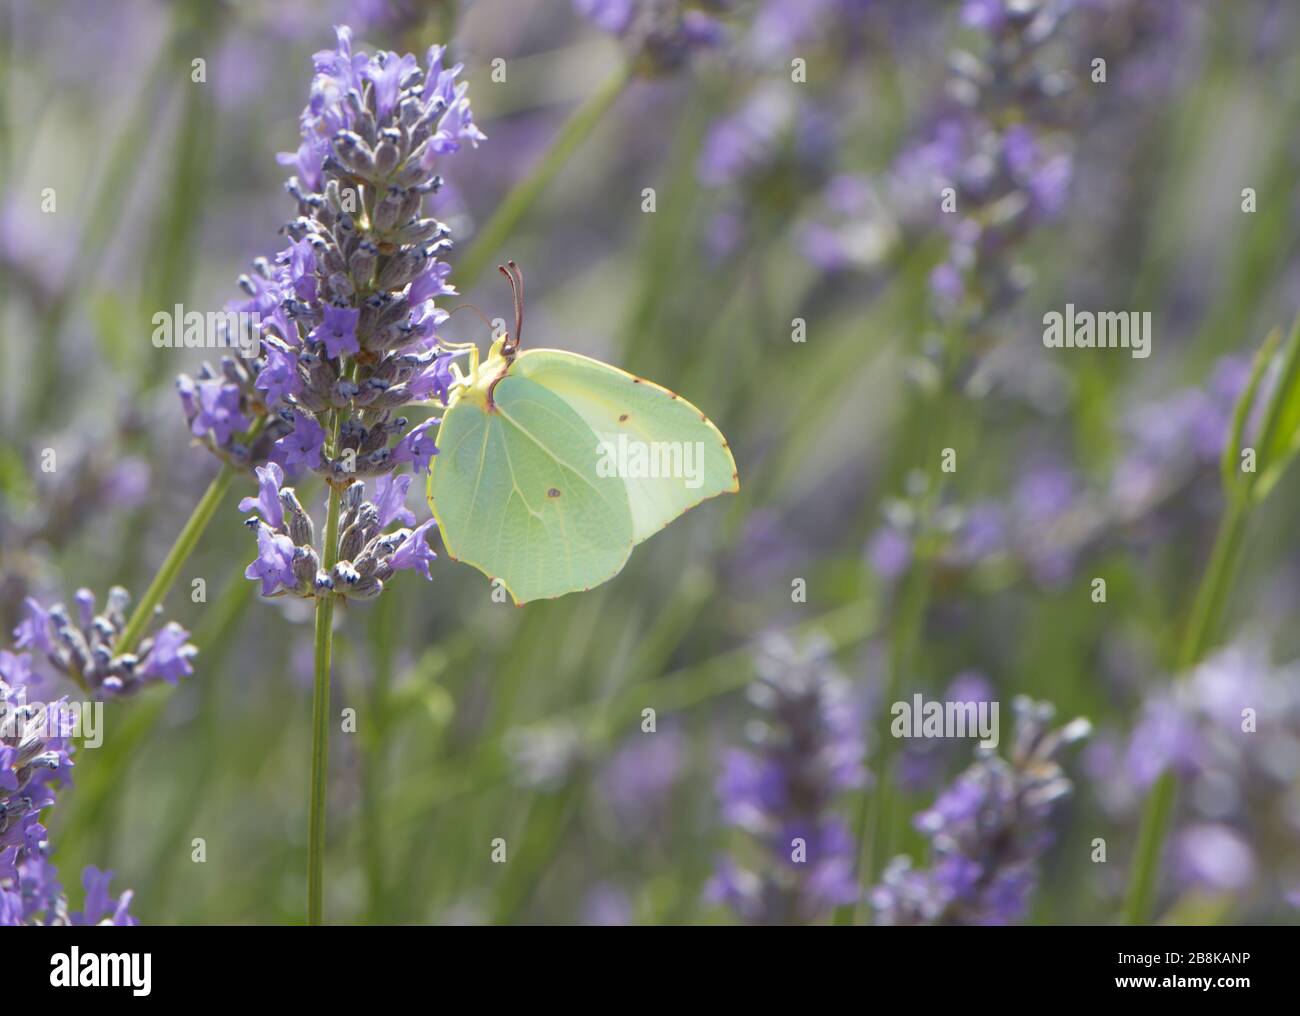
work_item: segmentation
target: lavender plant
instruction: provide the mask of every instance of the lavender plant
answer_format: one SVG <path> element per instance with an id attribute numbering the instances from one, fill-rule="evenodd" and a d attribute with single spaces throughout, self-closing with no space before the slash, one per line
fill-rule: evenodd
<path id="1" fill-rule="evenodd" d="M 1274 889 L 1293 877 L 1282 865 L 1270 864 L 1264 859 L 1267 845 L 1293 840 L 1297 823 L 1291 798 L 1298 765 L 1294 751 L 1300 714 L 1294 663 L 1275 665 L 1265 645 L 1248 637 L 1214 651 L 1179 680 L 1155 691 L 1142 703 L 1136 723 L 1130 732 L 1106 731 L 1085 754 L 1086 769 L 1104 812 L 1118 822 L 1132 819 L 1143 798 L 1166 772 L 1175 774 L 1185 791 L 1173 817 L 1163 860 L 1169 871 L 1167 883 L 1181 894 L 1197 888 L 1220 894 L 1245 894 L 1268 876 Z"/>
<path id="2" fill-rule="evenodd" d="M 1300 442 L 1300 317 L 1284 342 L 1279 329 L 1272 331 L 1256 354 L 1249 377 L 1235 407 L 1230 430 L 1220 458 L 1220 480 L 1225 502 L 1211 552 L 1190 610 L 1175 662 L 1180 673 L 1189 673 L 1222 638 L 1229 593 L 1235 581 L 1253 513 L 1269 495 L 1294 462 Z M 1127 917 L 1132 924 L 1147 920 L 1158 890 L 1158 869 L 1178 792 L 1178 773 L 1167 767 L 1155 782 L 1146 800 L 1127 901 Z"/>
<path id="3" fill-rule="evenodd" d="M 724 26 L 717 16 L 732 7 L 729 0 L 602 0 L 574 0 L 575 9 L 600 29 L 615 36 L 621 41 L 643 73 L 654 74 L 670 73 L 684 66 L 695 53 L 719 47 L 728 38 Z"/>
<path id="4" fill-rule="evenodd" d="M 860 718 L 848 682 L 834 670 L 825 645 L 814 643 L 800 649 L 777 635 L 765 641 L 756 659 L 758 677 L 748 695 L 763 717 L 749 726 L 750 749 L 728 751 L 717 787 L 725 821 L 753 837 L 757 871 L 729 857 L 722 858 L 706 893 L 711 900 L 725 903 L 746 923 L 767 924 L 808 923 L 858 896 L 854 872 L 854 842 L 846 824 L 833 811 L 834 802 L 841 792 L 865 786 Z"/>
<path id="5" fill-rule="evenodd" d="M 446 399 L 454 350 L 441 347 L 435 330 L 448 316 L 434 301 L 455 291 L 448 282 L 450 266 L 439 257 L 452 245 L 447 226 L 421 214 L 424 199 L 442 185 L 437 169 L 444 157 L 485 138 L 473 120 L 459 66 L 445 67 L 443 47 L 431 46 L 423 69 L 412 54 L 353 52 L 350 29 L 337 28 L 337 48 L 316 53 L 310 97 L 300 119 L 301 144 L 280 160 L 297 170 L 285 186 L 297 202 L 297 217 L 284 227 L 293 243 L 240 281 L 248 299 L 235 309 L 261 315 L 263 351 L 252 372 L 232 363 L 220 376 L 180 382 L 181 399 L 194 434 L 206 437 L 213 451 L 247 461 L 255 455 L 234 442 L 256 413 L 273 422 L 259 439 L 275 436 L 257 470 L 259 495 L 241 502 L 241 510 L 256 509 L 257 558 L 245 572 L 266 594 L 293 593 L 316 602 L 316 647 L 307 919 L 320 923 L 330 664 L 334 604 L 342 598 L 374 599 L 397 569 L 415 569 L 428 578 L 430 520 L 418 526 L 403 503 L 412 477 L 396 473 L 405 464 L 422 476 L 436 450 L 427 431 L 439 421 L 433 416 L 414 426 L 396 411 Z M 323 477 L 330 492 L 317 550 L 316 526 L 284 478 L 311 472 Z M 366 501 L 363 477 L 374 479 L 374 500 Z"/>
<path id="6" fill-rule="evenodd" d="M 1072 788 L 1056 757 L 1063 747 L 1086 736 L 1091 726 L 1080 718 L 1055 731 L 1050 729 L 1054 708 L 1019 696 L 1014 703 L 1017 720 L 1016 736 L 1009 760 L 981 747 L 979 758 L 925 811 L 916 816 L 914 824 L 929 840 L 933 855 L 930 867 L 916 870 L 907 855 L 896 857 L 885 869 L 883 880 L 869 895 L 879 924 L 1005 924 L 1024 918 L 1037 878 L 1038 861 L 1052 841 L 1049 821 L 1055 804 L 1070 793 Z"/>
<path id="7" fill-rule="evenodd" d="M 0 650 L 0 925 L 130 925 L 136 923 L 128 911 L 133 894 L 128 890 L 113 900 L 108 891 L 113 874 L 89 866 L 83 874 L 84 909 L 72 913 L 53 864 L 44 813 L 57 804 L 59 790 L 69 784 L 76 736 L 85 733 L 82 723 L 84 703 L 74 708 L 65 695 L 47 702 L 29 699 L 29 693 L 45 694 L 49 680 L 35 669 L 32 653 Z M 193 646 L 176 644 L 171 633 L 184 634 L 180 627 L 160 633 L 145 656 L 145 665 L 137 667 L 132 659 L 112 658 L 109 640 L 111 629 L 122 622 L 125 593 L 114 589 L 105 615 L 93 616 L 93 597 L 83 589 L 77 596 L 82 628 L 73 627 L 59 605 L 47 611 L 29 599 L 28 615 L 15 634 L 15 646 L 42 649 L 51 665 L 101 695 L 131 689 L 151 677 L 175 678 L 180 672 L 189 673 Z"/>
<path id="8" fill-rule="evenodd" d="M 123 650 L 120 645 L 130 603 L 130 594 L 123 587 L 110 588 L 104 612 L 96 613 L 94 592 L 83 587 L 75 593 L 75 616 L 60 602 L 46 608 L 29 596 L 24 603 L 24 618 L 14 632 L 15 647 L 40 652 L 53 668 L 83 690 L 104 697 L 133 693 L 150 682 L 163 681 L 173 684 L 192 673 L 197 648 L 188 642 L 189 632 L 175 621 L 166 622 L 153 634 L 145 638 L 135 650 Z"/>

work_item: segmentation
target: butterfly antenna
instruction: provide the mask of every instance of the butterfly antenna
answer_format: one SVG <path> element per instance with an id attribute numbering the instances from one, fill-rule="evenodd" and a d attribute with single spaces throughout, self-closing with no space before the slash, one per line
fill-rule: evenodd
<path id="1" fill-rule="evenodd" d="M 491 322 L 486 316 L 482 310 L 475 305 L 470 303 L 463 303 L 451 308 L 448 314 L 448 319 L 457 312 L 466 309 L 472 310 L 485 324 L 491 333 L 493 326 Z"/>
<path id="2" fill-rule="evenodd" d="M 524 294 L 524 285 L 522 272 L 514 260 L 509 260 L 506 265 L 498 265 L 498 269 L 507 279 L 511 284 L 514 302 L 515 318 L 515 330 L 513 336 L 509 338 L 503 347 L 503 352 L 509 355 L 514 353 L 520 343 L 522 329 Z"/>

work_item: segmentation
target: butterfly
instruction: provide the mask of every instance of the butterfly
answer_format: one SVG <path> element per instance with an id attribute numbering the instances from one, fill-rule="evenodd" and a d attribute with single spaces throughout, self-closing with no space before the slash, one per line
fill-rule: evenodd
<path id="1" fill-rule="evenodd" d="M 514 261 L 498 268 L 512 283 L 516 327 L 495 340 L 483 362 L 471 344 L 468 374 L 457 367 L 436 441 L 440 453 L 431 462 L 426 494 L 448 555 L 500 581 L 517 604 L 589 589 L 618 575 L 635 546 L 702 501 L 739 490 L 738 471 L 726 439 L 702 411 L 673 392 L 595 359 L 559 349 L 519 349 L 523 318 L 523 278 Z"/>

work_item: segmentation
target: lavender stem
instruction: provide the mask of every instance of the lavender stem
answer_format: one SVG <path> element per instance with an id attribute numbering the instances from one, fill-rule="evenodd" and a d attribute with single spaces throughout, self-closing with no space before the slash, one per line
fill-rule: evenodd
<path id="1" fill-rule="evenodd" d="M 192 512 L 156 574 L 132 613 L 117 643 L 119 653 L 128 653 L 134 650 L 153 616 L 154 612 L 174 583 L 181 569 L 192 553 L 215 514 L 236 475 L 242 470 L 226 462 L 211 483 Z M 259 416 L 253 423 L 245 437 L 252 439 L 261 428 L 264 418 Z"/>
<path id="2" fill-rule="evenodd" d="M 313 732 L 310 787 L 308 862 L 308 925 L 322 925 L 322 887 L 327 788 L 330 679 L 334 595 L 324 594 L 316 599 L 312 726 Z M 322 545 L 324 573 L 329 574 L 338 560 L 338 538 L 341 502 L 341 494 L 337 487 L 330 483 L 326 524 Z M 332 414 L 331 447 L 337 449 L 341 415 L 336 411 Z"/>
<path id="3" fill-rule="evenodd" d="M 1221 521 L 1207 569 L 1197 592 L 1178 660 L 1180 672 L 1184 672 L 1200 660 L 1214 643 L 1244 541 L 1246 521 L 1248 517 L 1248 497 L 1232 497 Z M 1169 828 L 1178 787 L 1177 775 L 1167 769 L 1158 780 L 1146 802 L 1126 908 L 1126 922 L 1131 925 L 1146 923 L 1150 916 L 1157 886 L 1161 852 Z"/>

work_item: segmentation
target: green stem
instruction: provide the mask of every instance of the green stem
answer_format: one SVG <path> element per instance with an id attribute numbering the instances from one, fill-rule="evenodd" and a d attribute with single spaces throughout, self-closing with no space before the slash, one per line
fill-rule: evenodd
<path id="1" fill-rule="evenodd" d="M 630 69 L 623 67 L 613 75 L 569 117 L 538 164 L 509 192 L 469 247 L 457 266 L 456 281 L 466 289 L 475 282 L 531 207 L 581 144 L 591 133 L 630 81 Z"/>
<path id="2" fill-rule="evenodd" d="M 213 518 L 233 480 L 242 470 L 226 462 L 212 481 L 190 516 L 131 616 L 115 646 L 115 652 L 120 655 L 134 650 L 152 619 L 154 612 L 174 583 L 180 570 L 192 553 Z M 266 417 L 259 415 L 241 437 L 249 444 L 259 433 L 266 422 Z"/>
<path id="3" fill-rule="evenodd" d="M 193 551 L 214 516 L 239 469 L 225 463 L 194 509 L 128 621 L 114 649 L 119 654 L 130 652 L 138 645 L 158 606 L 174 583 L 180 570 Z"/>
<path id="4" fill-rule="evenodd" d="M 368 923 L 380 923 L 386 910 L 387 882 L 384 845 L 386 832 L 383 820 L 383 776 L 386 770 L 386 752 L 389 736 L 388 710 L 392 678 L 395 617 L 398 602 L 390 597 L 380 597 L 374 607 L 371 630 L 374 675 L 372 693 L 372 716 L 364 735 L 365 757 L 362 790 L 362 806 L 365 819 L 363 832 L 368 891 Z"/>
<path id="5" fill-rule="evenodd" d="M 1207 568 L 1197 592 L 1177 660 L 1180 675 L 1198 662 L 1215 643 L 1244 542 L 1248 505 L 1246 496 L 1232 497 L 1221 521 Z M 1146 923 L 1150 918 L 1158 885 L 1160 857 L 1171 820 L 1178 787 L 1177 776 L 1166 770 L 1152 789 L 1145 806 L 1126 907 L 1126 922 L 1132 925 Z"/>
<path id="6" fill-rule="evenodd" d="M 1245 523 L 1248 513 L 1247 498 L 1235 496 L 1226 509 L 1220 524 L 1205 575 L 1196 596 L 1178 659 L 1179 670 L 1183 670 L 1199 661 L 1216 640 L 1222 620 L 1228 592 L 1233 582 L 1245 534 Z"/>
<path id="7" fill-rule="evenodd" d="M 883 735 L 875 763 L 875 777 L 872 788 L 862 794 L 856 820 L 859 848 L 857 863 L 857 879 L 865 892 L 875 882 L 883 862 L 892 852 L 896 796 L 893 791 L 896 738 Z M 923 539 L 917 546 L 917 559 L 907 578 L 893 628 L 886 688 L 881 707 L 887 711 L 896 699 L 905 674 L 911 671 L 921 630 L 930 599 L 931 569 L 928 542 Z M 855 924 L 864 896 L 857 901 L 837 908 L 833 923 L 842 926 Z M 927 501 L 926 520 L 929 514 Z"/>
<path id="8" fill-rule="evenodd" d="M 330 682 L 334 595 L 326 594 L 317 597 L 315 624 L 314 674 L 308 848 L 308 874 L 307 885 L 309 925 L 322 925 L 322 895 L 327 786 Z M 322 568 L 328 574 L 338 561 L 338 538 L 342 493 L 332 484 L 329 489 L 327 517 L 322 546 L 323 555 Z M 339 414 L 335 411 L 332 426 L 331 448 L 338 448 Z"/>

